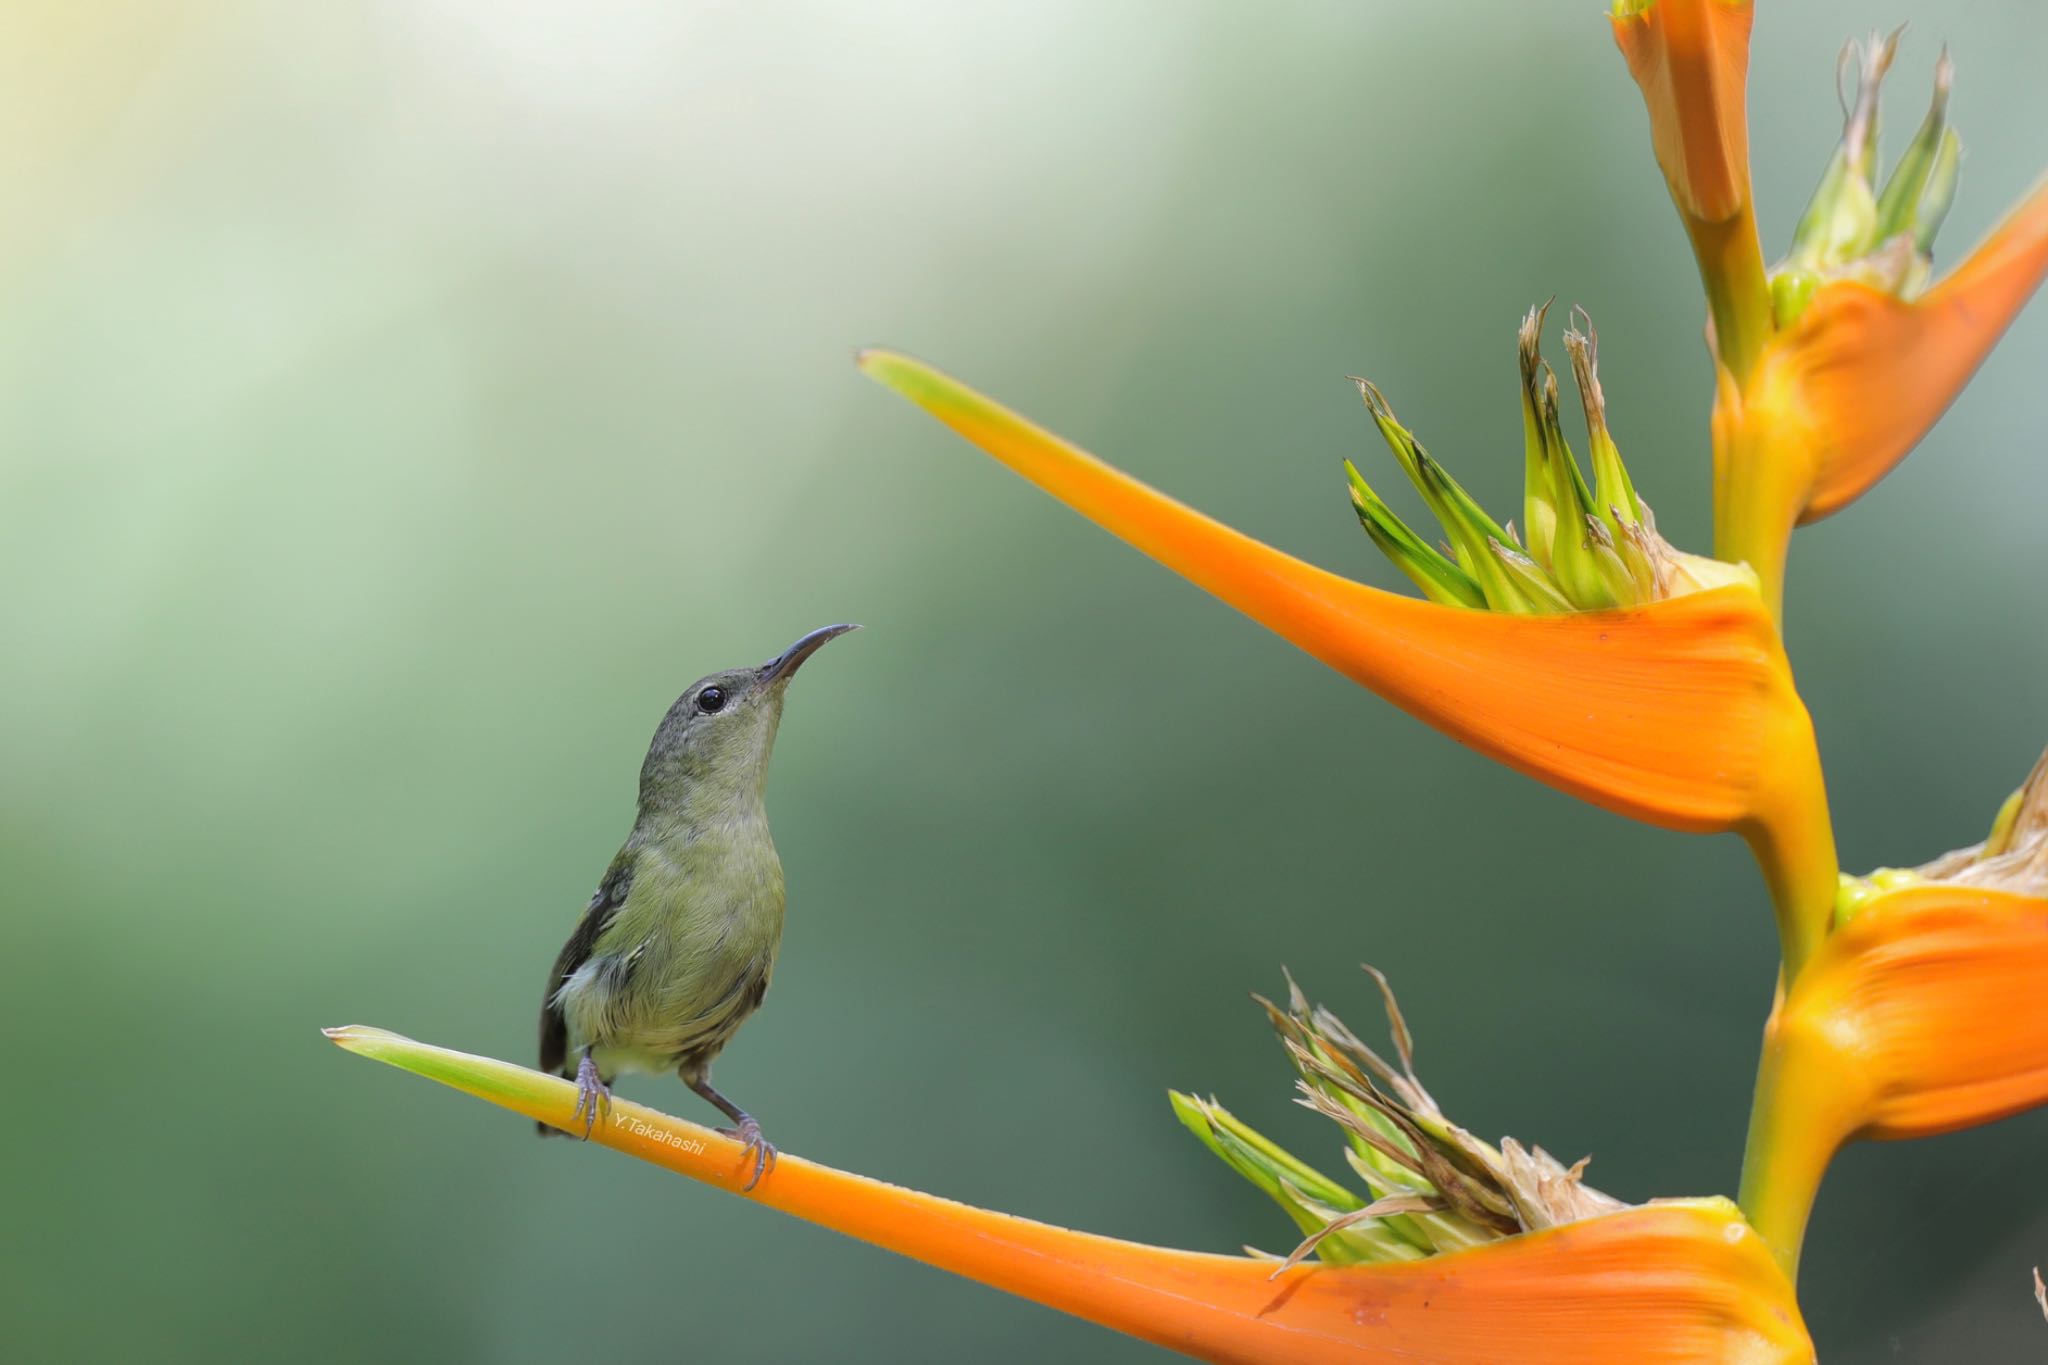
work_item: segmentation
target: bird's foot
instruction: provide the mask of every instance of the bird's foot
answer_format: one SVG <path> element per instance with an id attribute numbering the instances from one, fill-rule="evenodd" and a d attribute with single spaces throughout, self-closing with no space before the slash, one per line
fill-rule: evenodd
<path id="1" fill-rule="evenodd" d="M 583 1119 L 583 1139 L 588 1140 L 601 1112 L 608 1118 L 611 1106 L 611 1091 L 604 1082 L 594 1061 L 586 1054 L 580 1062 L 577 1075 L 578 1099 L 576 1107 L 572 1114 L 572 1121 L 577 1118 Z"/>
<path id="2" fill-rule="evenodd" d="M 778 1154 L 777 1148 L 765 1139 L 761 1127 L 752 1117 L 742 1114 L 736 1127 L 717 1129 L 721 1134 L 739 1140 L 743 1145 L 743 1159 L 750 1155 L 753 1159 L 753 1174 L 743 1188 L 743 1192 L 753 1190 L 766 1173 L 773 1170 Z"/>

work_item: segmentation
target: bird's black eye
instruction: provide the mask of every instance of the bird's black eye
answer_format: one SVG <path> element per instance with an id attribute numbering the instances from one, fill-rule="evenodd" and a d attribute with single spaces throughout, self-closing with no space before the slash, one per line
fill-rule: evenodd
<path id="1" fill-rule="evenodd" d="M 699 710 L 706 713 L 715 713 L 723 709 L 728 700 L 726 691 L 722 687 L 712 686 L 703 689 L 697 694 L 696 703 Z"/>

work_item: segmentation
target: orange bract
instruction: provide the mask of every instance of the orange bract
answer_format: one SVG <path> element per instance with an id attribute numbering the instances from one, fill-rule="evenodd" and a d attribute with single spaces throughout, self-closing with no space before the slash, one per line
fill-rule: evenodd
<path id="1" fill-rule="evenodd" d="M 1798 520 L 1807 523 L 1833 513 L 1868 489 L 1909 452 L 1953 401 L 2048 271 L 2048 184 L 2019 206 L 1964 263 L 1918 299 L 1909 303 L 1856 282 L 1842 282 L 1821 289 L 1797 325 L 1767 348 L 1763 366 L 1788 366 L 1811 421 L 1813 484 Z"/>
<path id="2" fill-rule="evenodd" d="M 1794 1257 L 1819 1179 L 1836 1150 L 1852 1138 L 1907 1139 L 1980 1125 L 2048 1102 L 2048 1012 L 2041 1008 L 2043 983 L 2048 981 L 2048 900 L 1991 890 L 1934 884 L 1896 891 L 1872 901 L 1827 940 L 1780 1002 L 1767 1029 L 1742 1203 L 1774 1246 Z"/>
<path id="3" fill-rule="evenodd" d="M 1197 1358 L 1240 1365 L 1493 1365 L 1509 1349 L 1520 1365 L 1650 1365 L 1724 1361 L 1755 1365 L 1804 1365 L 1815 1357 L 1787 1283 L 1758 1237 L 1725 1200 L 1684 1201 L 1645 1206 L 1418 1262 L 1372 1267 L 1300 1266 L 1274 1277 L 1275 1262 L 1168 1249 L 1087 1234 L 973 1207 L 785 1156 L 747 1199 Z M 439 1049 L 372 1028 L 329 1030 L 340 1046 L 429 1077 L 542 1121 L 572 1127 L 574 1084 L 498 1061 Z M 738 1144 L 704 1128 L 619 1100 L 592 1140 L 735 1193 L 748 1172 Z"/>
<path id="4" fill-rule="evenodd" d="M 1821 931 L 1835 895 L 1833 847 L 1810 720 L 1796 692 L 1774 624 L 1755 590 L 1738 585 L 1669 598 L 1637 609 L 1514 617 L 1414 600 L 1347 580 L 1262 544 L 1167 497 L 926 365 L 890 352 L 863 355 L 862 367 L 1041 488 L 1327 664 L 1460 741 L 1557 788 L 1633 818 L 1686 831 L 1738 830 L 1751 840 L 1778 897 L 1789 956 L 1795 964 Z"/>
<path id="5" fill-rule="evenodd" d="M 1863 1090 L 1851 1135 L 1882 1139 L 1922 1137 L 1989 1122 L 2048 1102 L 2048 1011 L 2041 1008 L 2048 971 L 2048 900 L 1983 889 L 1935 885 L 1896 891 L 1875 901 L 1832 937 L 1787 1000 L 1783 1028 L 1813 1028 L 1835 1056 L 1833 1086 Z"/>

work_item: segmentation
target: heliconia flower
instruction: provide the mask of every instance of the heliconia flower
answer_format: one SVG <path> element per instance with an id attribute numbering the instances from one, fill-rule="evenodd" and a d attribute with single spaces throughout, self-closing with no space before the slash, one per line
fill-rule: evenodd
<path id="1" fill-rule="evenodd" d="M 758 1186 L 743 1194 L 750 1168 L 737 1141 L 618 1098 L 591 1140 L 763 1205 L 1201 1360 L 1243 1365 L 1494 1365 L 1508 1353 L 1521 1365 L 1812 1365 L 1815 1355 L 1786 1278 L 1732 1204 L 1720 1199 L 1667 1200 L 1421 1260 L 1369 1266 L 1298 1265 L 1276 1274 L 1273 1260 L 1175 1250 L 1073 1231 L 917 1192 L 784 1155 Z M 337 1044 L 558 1127 L 576 1128 L 574 1083 L 498 1061 L 425 1045 L 378 1029 L 351 1027 L 327 1031 Z"/>
<path id="2" fill-rule="evenodd" d="M 1832 514 L 1872 487 L 1911 450 L 1952 402 L 2048 272 L 2048 183 L 2036 189 L 1958 268 L 1916 297 L 1901 297 L 1856 278 L 1820 285 L 1796 320 L 1767 345 L 1746 387 L 1723 370 L 1715 408 L 1718 554 L 1750 562 L 1769 587 L 1781 578 L 1786 542 L 1793 527 Z"/>
<path id="3" fill-rule="evenodd" d="M 1716 474 L 1716 557 L 1753 567 L 1775 612 L 1792 528 L 1836 512 L 1876 483 L 1909 452 L 1951 403 L 2048 272 L 2048 183 L 2038 188 L 1963 263 L 1930 287 L 1934 238 L 1953 200 L 1961 145 L 1946 112 L 1954 69 L 1945 52 L 1937 64 L 1933 100 L 1909 146 L 1887 179 L 1878 179 L 1878 92 L 1896 54 L 1898 34 L 1852 46 L 1844 61 L 1857 77 L 1840 144 L 1795 232 L 1792 247 L 1760 295 L 1744 272 L 1709 274 L 1718 377 L 1713 426 Z M 1639 14 L 1613 21 L 1634 69 L 1662 14 L 1664 30 L 1747 36 L 1746 6 L 1715 0 L 1656 0 Z M 1663 93 L 1686 108 L 1663 117 L 1718 128 L 1731 109 L 1720 84 L 1695 85 L 1689 93 L 1675 87 Z M 1741 345 L 1733 346 L 1724 314 L 1740 313 Z M 1742 240 L 1754 239 L 1753 216 L 1745 210 Z M 1761 319 L 1751 315 L 1758 298 L 1766 299 Z M 1653 129 L 1659 122 L 1658 99 L 1651 98 Z"/>
<path id="4" fill-rule="evenodd" d="M 1849 884 L 1841 924 L 1782 995 L 1768 1025 L 1744 1173 L 1742 1206 L 1790 1270 L 1821 1178 L 1834 1153 L 1852 1138 L 1906 1139 L 1977 1126 L 2048 1102 L 2048 901 L 2048 755 L 2002 810 L 1987 841 L 1907 873 L 1887 872 Z"/>
<path id="5" fill-rule="evenodd" d="M 1745 102 L 1753 8 L 1749 0 L 1615 0 L 1609 16 L 1614 37 L 1645 100 L 1655 155 L 1694 249 L 1712 314 L 1718 351 L 1736 374 L 1743 375 L 1770 331 L 1769 295 L 1752 200 Z"/>
<path id="6" fill-rule="evenodd" d="M 1280 1265 L 1288 1268 L 1312 1254 L 1330 1265 L 1410 1261 L 1621 1211 L 1629 1206 L 1582 1183 L 1585 1159 L 1568 1168 L 1540 1148 L 1526 1149 L 1509 1138 L 1494 1147 L 1450 1122 L 1414 1071 L 1412 1038 L 1385 976 L 1367 966 L 1380 988 L 1400 1067 L 1389 1063 L 1323 1006 L 1311 1007 L 1290 976 L 1286 1011 L 1259 997 L 1295 1068 L 1301 1104 L 1335 1121 L 1346 1137 L 1345 1159 L 1371 1196 L 1363 1198 L 1283 1150 L 1211 1100 L 1170 1092 L 1177 1115 L 1212 1151 L 1276 1201 L 1308 1236 Z"/>
<path id="7" fill-rule="evenodd" d="M 1658 535 L 1648 505 L 1637 495 L 1607 423 L 1605 401 L 1597 373 L 1597 341 L 1589 322 L 1565 336 L 1584 410 L 1595 480 L 1589 485 L 1562 430 L 1556 377 L 1539 353 L 1544 308 L 1529 311 L 1519 334 L 1525 457 L 1525 533 L 1495 522 L 1398 421 L 1381 392 L 1367 380 L 1355 380 L 1385 441 L 1448 537 L 1441 552 L 1403 523 L 1348 460 L 1345 465 L 1355 510 L 1370 539 L 1434 602 L 1523 615 L 1635 606 L 1706 588 L 1757 581 L 1748 568 L 1678 552 Z"/>
<path id="8" fill-rule="evenodd" d="M 875 350 L 861 355 L 860 367 L 1052 495 L 1325 663 L 1458 740 L 1557 788 L 1625 815 L 1681 831 L 1740 831 L 1755 851 L 1773 895 L 1789 969 L 1794 971 L 1826 929 L 1838 883 L 1832 836 L 1811 722 L 1796 692 L 1777 630 L 1755 586 L 1739 582 L 1655 600 L 1635 608 L 1518 615 L 1410 599 L 1340 577 L 1266 546 L 1174 501 L 928 366 L 897 353 Z"/>

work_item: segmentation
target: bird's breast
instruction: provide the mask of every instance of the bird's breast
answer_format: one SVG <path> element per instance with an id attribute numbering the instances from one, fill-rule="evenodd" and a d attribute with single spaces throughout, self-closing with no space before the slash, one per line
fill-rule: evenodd
<path id="1" fill-rule="evenodd" d="M 723 831 L 729 837 L 669 841 L 641 849 L 628 899 L 600 939 L 591 958 L 565 984 L 560 997 L 574 1046 L 591 1045 L 617 1058 L 623 1070 L 667 1070 L 677 1055 L 724 1041 L 751 1009 L 772 972 L 781 934 L 785 897 L 782 868 L 763 821 L 757 835 L 746 829 Z"/>

